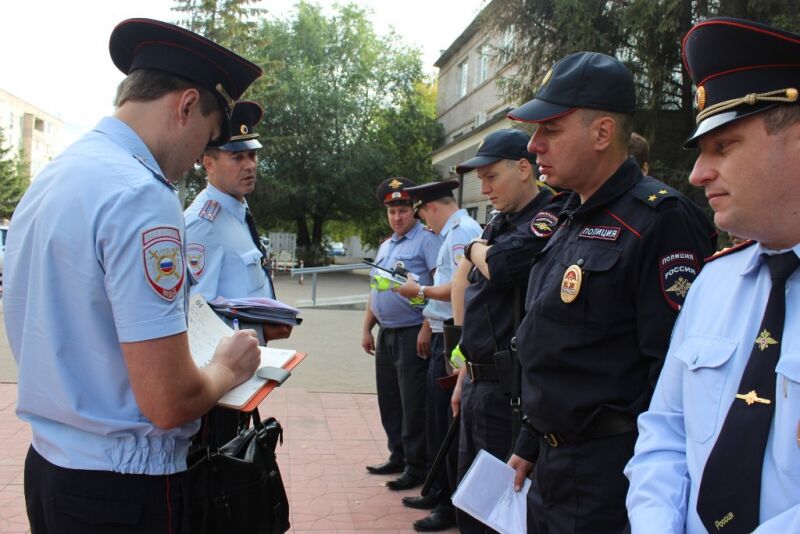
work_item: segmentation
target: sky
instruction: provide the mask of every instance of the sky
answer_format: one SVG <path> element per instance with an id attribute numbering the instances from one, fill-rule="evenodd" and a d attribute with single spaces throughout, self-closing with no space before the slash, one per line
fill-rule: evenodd
<path id="1" fill-rule="evenodd" d="M 100 118 L 113 112 L 112 102 L 116 87 L 125 76 L 115 68 L 108 54 L 108 38 L 116 23 L 131 17 L 143 17 L 175 22 L 180 14 L 170 11 L 175 2 L 168 0 L 16 0 L 4 3 L 0 16 L 0 48 L 3 52 L 0 64 L 0 87 L 20 98 L 63 120 L 65 124 L 61 144 L 66 145 L 95 125 Z M 371 19 L 377 32 L 385 35 L 392 26 L 405 43 L 416 46 L 422 50 L 426 72 L 435 72 L 433 64 L 439 56 L 460 34 L 474 18 L 486 0 L 352 0 L 372 11 Z M 276 16 L 283 16 L 291 12 L 296 0 L 262 0 L 260 5 Z M 317 0 L 317 4 L 328 7 L 337 3 L 331 0 Z"/>

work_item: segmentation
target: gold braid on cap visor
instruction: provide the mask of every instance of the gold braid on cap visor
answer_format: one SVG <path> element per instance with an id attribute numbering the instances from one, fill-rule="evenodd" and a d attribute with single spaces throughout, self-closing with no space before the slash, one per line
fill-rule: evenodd
<path id="1" fill-rule="evenodd" d="M 697 114 L 696 121 L 698 124 L 703 120 L 711 116 L 737 107 L 743 104 L 754 105 L 761 102 L 792 103 L 798 101 L 798 89 L 794 88 L 788 88 L 762 93 L 752 93 L 736 99 L 720 102 L 709 107 Z"/>

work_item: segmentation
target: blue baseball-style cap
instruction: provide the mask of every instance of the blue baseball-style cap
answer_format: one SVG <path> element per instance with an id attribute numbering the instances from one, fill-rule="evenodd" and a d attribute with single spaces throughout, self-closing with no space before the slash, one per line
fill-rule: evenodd
<path id="1" fill-rule="evenodd" d="M 463 174 L 477 168 L 505 159 L 517 161 L 521 159 L 528 159 L 531 163 L 535 163 L 536 155 L 527 151 L 529 136 L 521 130 L 513 129 L 503 129 L 487 135 L 480 144 L 474 157 L 456 166 L 456 173 Z"/>
<path id="2" fill-rule="evenodd" d="M 534 99 L 507 114 L 510 119 L 524 122 L 535 123 L 547 121 L 569 113 L 579 108 L 584 108 L 629 114 L 636 113 L 636 93 L 632 74 L 622 62 L 610 56 L 595 52 L 579 52 L 565 57 L 558 61 L 545 76 L 543 82 Z"/>

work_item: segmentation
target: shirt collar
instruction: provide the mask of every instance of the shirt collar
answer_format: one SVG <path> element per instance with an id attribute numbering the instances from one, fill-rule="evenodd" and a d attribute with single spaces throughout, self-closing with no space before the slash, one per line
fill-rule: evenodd
<path id="1" fill-rule="evenodd" d="M 445 236 L 454 228 L 460 223 L 462 217 L 467 216 L 467 213 L 465 209 L 459 209 L 450 216 L 442 229 L 440 233 L 441 236 Z"/>
<path id="2" fill-rule="evenodd" d="M 105 117 L 95 126 L 94 130 L 107 136 L 110 140 L 124 148 L 145 167 L 152 172 L 154 176 L 174 191 L 178 190 L 165 176 L 159 165 L 146 145 L 139 135 L 126 123 L 115 117 Z"/>
<path id="3" fill-rule="evenodd" d="M 417 222 L 407 233 L 402 236 L 399 236 L 394 232 L 391 238 L 392 242 L 398 242 L 405 238 L 411 239 L 417 232 L 421 231 L 422 227 L 421 223 Z"/>
<path id="4" fill-rule="evenodd" d="M 241 222 L 245 221 L 245 215 L 248 207 L 246 200 L 241 202 L 232 196 L 219 190 L 210 183 L 207 183 L 207 194 L 209 198 L 218 202 L 223 208 L 234 216 L 238 220 Z"/>
<path id="5" fill-rule="evenodd" d="M 519 226 L 520 223 L 532 219 L 534 215 L 548 204 L 553 195 L 548 189 L 541 187 L 536 195 L 523 209 L 516 213 L 508 215 L 507 219 L 509 223 L 515 226 Z"/>
<path id="6" fill-rule="evenodd" d="M 752 273 L 757 273 L 763 261 L 763 255 L 775 255 L 790 251 L 794 251 L 800 258 L 800 244 L 796 244 L 795 246 L 786 249 L 778 250 L 769 249 L 759 242 L 755 247 L 751 247 L 750 256 L 744 264 L 741 276 L 746 276 Z"/>
<path id="7" fill-rule="evenodd" d="M 566 209 L 572 210 L 577 204 L 576 213 L 583 213 L 609 203 L 624 194 L 643 178 L 641 171 L 635 162 L 630 158 L 624 161 L 620 166 L 600 187 L 597 191 L 582 204 L 580 204 L 580 197 L 578 193 L 573 192 L 571 196 L 567 201 Z"/>

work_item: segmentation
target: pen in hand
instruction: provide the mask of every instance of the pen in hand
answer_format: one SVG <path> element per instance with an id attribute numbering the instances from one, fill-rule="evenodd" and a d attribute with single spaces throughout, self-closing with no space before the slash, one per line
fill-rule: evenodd
<path id="1" fill-rule="evenodd" d="M 239 323 L 238 319 L 234 318 L 233 321 L 233 327 L 234 331 L 238 331 L 239 329 Z"/>

